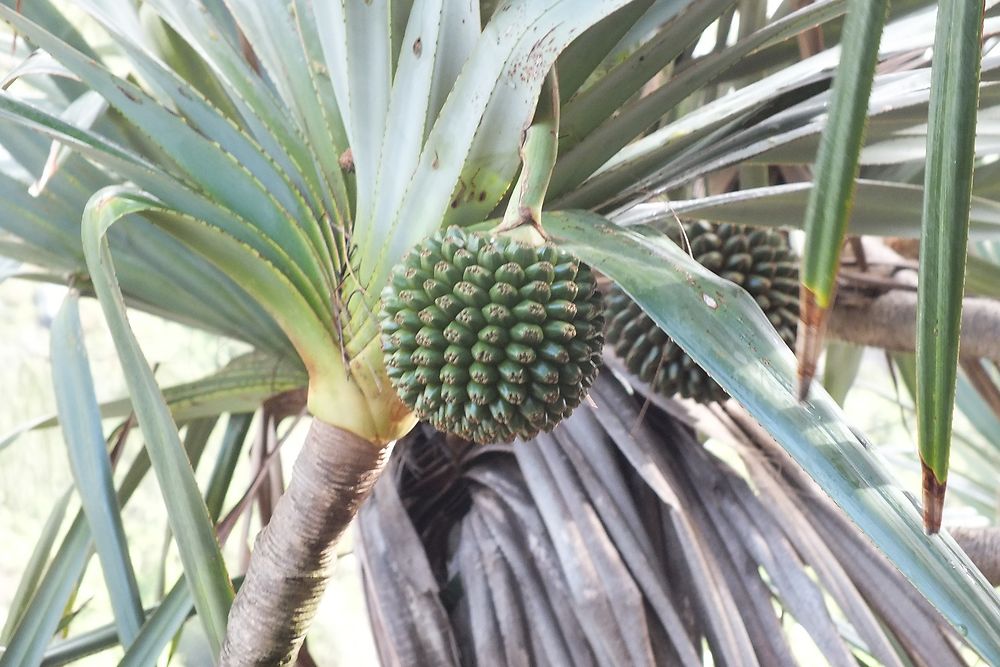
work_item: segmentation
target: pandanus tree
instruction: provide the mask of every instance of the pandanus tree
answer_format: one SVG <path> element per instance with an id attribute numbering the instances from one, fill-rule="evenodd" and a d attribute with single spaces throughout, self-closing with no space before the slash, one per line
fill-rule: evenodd
<path id="1" fill-rule="evenodd" d="M 581 401 L 598 368 L 601 331 L 596 283 L 613 284 L 655 323 L 643 355 L 668 338 L 756 420 L 986 660 L 1000 662 L 1000 606 L 994 592 L 949 536 L 927 536 L 914 503 L 892 481 L 822 387 L 810 385 L 825 330 L 839 331 L 833 291 L 845 234 L 921 238 L 916 380 L 927 529 L 936 534 L 945 485 L 969 225 L 980 238 L 996 237 L 995 146 L 975 122 L 997 109 L 991 42 L 994 2 L 786 2 L 770 14 L 766 2 L 645 0 L 467 2 L 170 0 L 77 2 L 66 12 L 47 0 L 3 0 L 0 11 L 15 56 L 0 102 L 1 143 L 11 158 L 1 179 L 0 253 L 34 268 L 24 274 L 73 287 L 52 333 L 60 416 L 83 509 L 48 567 L 48 540 L 4 630 L 2 665 L 32 664 L 42 658 L 95 543 L 128 665 L 153 662 L 192 606 L 222 664 L 284 664 L 295 660 L 329 573 L 334 546 L 381 472 L 390 444 L 412 430 L 418 416 L 480 443 L 549 432 Z M 301 387 L 313 425 L 287 485 L 256 545 L 237 595 L 218 546 L 232 525 L 220 516 L 246 426 L 245 412 L 264 399 L 271 420 L 296 411 Z M 145 448 L 116 492 L 77 321 L 77 294 L 97 297 L 114 337 Z M 127 305 L 248 342 L 256 351 L 202 383 L 160 390 L 128 324 Z M 137 589 L 117 509 L 150 466 L 161 488 L 186 575 L 150 612 Z M 731 230 L 672 242 L 677 219 L 806 229 L 798 372 L 789 347 L 795 276 L 775 271 L 743 289 L 732 280 L 774 257 L 751 250 L 706 259 L 715 243 L 729 244 Z M 211 486 L 203 495 L 193 475 L 204 417 L 233 414 Z M 973 263 L 986 288 L 997 270 L 978 245 Z M 109 46 L 98 51 L 76 27 L 81 14 Z M 634 382 L 655 382 L 663 368 L 645 360 Z M 991 304 L 969 311 L 990 322 Z M 859 241 L 852 261 L 866 266 Z"/>

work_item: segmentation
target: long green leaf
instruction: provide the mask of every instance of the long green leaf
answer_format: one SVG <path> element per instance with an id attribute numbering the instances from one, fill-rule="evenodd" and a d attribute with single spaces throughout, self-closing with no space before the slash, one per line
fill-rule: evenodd
<path id="1" fill-rule="evenodd" d="M 555 213 L 544 217 L 545 228 L 566 248 L 617 282 L 697 362 L 757 419 L 929 600 L 962 633 L 987 662 L 1000 663 L 1000 598 L 950 537 L 925 535 L 914 503 L 896 487 L 879 462 L 867 451 L 870 446 L 851 428 L 838 407 L 818 386 L 808 400 L 800 405 L 795 393 L 795 359 L 748 293 L 699 266 L 666 237 L 647 229 L 645 235 L 614 227 L 592 213 Z"/>
<path id="2" fill-rule="evenodd" d="M 362 222 L 358 227 L 358 246 L 363 249 L 372 245 L 381 245 L 385 238 L 370 237 L 373 227 L 371 222 L 375 204 L 380 152 L 388 117 L 393 65 L 390 0 L 374 0 L 364 3 L 317 3 L 332 6 L 325 11 L 340 13 L 329 20 L 342 22 L 346 36 L 345 51 L 348 100 L 338 99 L 344 116 L 350 116 L 350 141 L 356 177 L 357 219 Z M 331 59 L 330 51 L 326 50 L 327 62 Z"/>
<path id="3" fill-rule="evenodd" d="M 93 542 L 82 509 L 76 516 L 11 636 L 5 651 L 0 657 L 0 667 L 19 667 L 38 663 L 57 630 L 93 552 Z M 119 506 L 124 508 L 149 469 L 150 461 L 146 450 L 142 450 L 130 466 L 119 486 L 117 497 Z"/>
<path id="4" fill-rule="evenodd" d="M 947 476 L 959 348 L 975 144 L 984 0 L 942 0 L 939 5 L 931 83 L 923 223 L 919 273 L 916 352 L 917 360 L 917 395 L 918 443 L 923 470 L 924 512 L 926 529 L 933 533 L 939 529 Z"/>
<path id="5" fill-rule="evenodd" d="M 843 13 L 846 0 L 825 0 L 810 5 L 757 31 L 728 48 L 704 58 L 678 72 L 666 83 L 647 95 L 624 106 L 611 118 L 585 135 L 568 151 L 564 152 L 553 176 L 552 195 L 557 196 L 590 176 L 619 150 L 637 137 L 692 93 L 711 82 L 743 57 L 770 44 L 789 39 L 802 31 L 829 20 Z"/>
<path id="6" fill-rule="evenodd" d="M 823 314 L 831 305 L 841 249 L 853 202 L 853 190 L 858 168 L 858 158 L 862 144 L 868 107 L 881 35 L 887 12 L 887 0 L 848 0 L 843 39 L 841 60 L 834 77 L 828 117 L 814 168 L 814 186 L 811 190 L 805 218 L 806 243 L 801 272 L 803 290 L 802 319 L 807 326 L 821 326 Z M 814 365 L 820 348 L 810 345 L 814 353 L 808 358 L 800 358 L 799 364 Z M 805 336 L 815 336 L 815 340 L 805 342 L 821 344 L 822 332 L 814 329 Z M 803 381 L 811 381 L 811 371 L 808 375 Z"/>
<path id="7" fill-rule="evenodd" d="M 859 156 L 859 164 L 863 167 L 884 167 L 886 172 L 903 168 L 922 167 L 926 157 L 927 113 L 928 93 L 927 86 L 919 84 L 916 76 L 908 85 L 913 92 L 894 91 L 899 108 L 886 112 L 879 109 L 884 100 L 891 102 L 891 96 L 874 94 L 869 110 L 870 117 L 865 136 L 865 144 Z M 984 80 L 980 87 L 980 110 L 981 126 L 977 132 L 976 147 L 977 157 L 986 157 L 1000 152 L 1000 140 L 995 123 L 1000 92 L 996 84 Z M 776 137 L 775 146 L 752 157 L 752 162 L 762 164 L 801 164 L 811 161 L 822 139 L 818 134 L 806 134 L 788 141 L 783 137 Z M 892 78 L 890 74 L 876 77 L 876 86 L 881 87 L 881 80 Z M 986 62 L 987 67 L 995 68 L 996 62 Z M 873 169 L 868 169 L 869 173 L 878 173 Z"/>
<path id="8" fill-rule="evenodd" d="M 229 608 L 234 595 L 220 550 L 205 506 L 167 406 L 129 325 L 122 296 L 115 276 L 113 262 L 106 234 L 109 228 L 122 217 L 136 211 L 136 203 L 117 199 L 104 193 L 96 196 L 85 210 L 83 218 L 83 246 L 94 285 L 118 352 L 150 457 L 167 508 L 170 525 L 175 536 L 186 576 L 190 583 L 198 613 L 214 653 L 221 651 Z"/>
<path id="9" fill-rule="evenodd" d="M 192 599 L 187 581 L 182 578 L 148 615 L 148 619 L 133 644 L 126 652 L 123 664 L 147 665 L 152 664 L 171 638 L 175 636 L 184 622 L 194 611 Z M 252 414 L 231 415 L 205 495 L 206 503 L 213 521 L 217 520 L 252 419 Z M 45 652 L 42 666 L 66 664 L 114 646 L 119 642 L 113 626 L 106 626 L 57 643 Z M 189 458 L 196 459 L 199 451 L 188 451 Z M 234 585 L 238 587 L 240 578 L 236 578 Z M 186 438 L 185 447 L 189 444 Z"/>
<path id="10" fill-rule="evenodd" d="M 416 174 L 393 214 L 389 242 L 359 248 L 361 281 L 374 287 L 384 284 L 390 269 L 414 244 L 443 224 L 467 224 L 484 219 L 506 190 L 519 164 L 518 148 L 523 127 L 531 119 L 543 81 L 559 53 L 581 32 L 628 3 L 623 0 L 604 0 L 588 3 L 549 0 L 518 7 L 516 11 L 497 11 L 480 36 L 424 144 Z"/>
<path id="11" fill-rule="evenodd" d="M 193 602 L 185 583 L 182 579 L 156 607 L 148 610 L 149 620 L 143 628 L 136 642 L 128 650 L 119 665 L 133 665 L 144 667 L 155 664 L 165 646 L 177 633 L 183 624 L 194 612 Z M 54 667 L 72 663 L 118 645 L 118 640 L 113 626 L 103 626 L 54 644 L 45 654 L 41 662 L 41 667 Z M 242 580 L 242 576 L 233 579 L 233 585 L 237 590 Z"/>
<path id="12" fill-rule="evenodd" d="M 164 648 L 177 633 L 185 621 L 193 611 L 193 601 L 190 587 L 183 578 L 174 585 L 144 626 L 136 642 L 128 649 L 119 665 L 123 667 L 127 666 L 142 667 L 155 664 Z"/>
<path id="13" fill-rule="evenodd" d="M 751 159 L 785 142 L 791 142 L 801 137 L 818 135 L 824 127 L 828 100 L 823 94 L 826 89 L 824 80 L 837 65 L 841 49 L 834 47 L 793 65 L 781 69 L 763 79 L 699 107 L 697 113 L 689 113 L 624 148 L 595 175 L 573 192 L 560 196 L 553 206 L 565 208 L 589 208 L 660 194 L 717 169 Z M 873 92 L 869 112 L 872 116 L 891 112 L 903 106 L 917 106 L 927 103 L 927 71 L 917 70 L 904 74 L 886 74 Z M 887 57 L 931 47 L 933 40 L 933 16 L 915 15 L 886 27 L 883 37 Z"/>
<path id="14" fill-rule="evenodd" d="M 74 235 L 59 223 L 68 213 L 57 198 L 50 193 L 42 192 L 37 199 L 28 194 L 28 186 L 4 175 L 0 175 L 0 194 L 5 204 L 5 214 L 0 220 L 0 227 L 37 246 L 45 248 L 51 253 L 59 253 L 63 258 L 55 268 L 70 267 L 77 266 L 81 258 L 78 246 L 78 235 Z"/>
<path id="15" fill-rule="evenodd" d="M 620 226 L 672 224 L 674 216 L 702 218 L 708 221 L 771 227 L 801 228 L 812 183 L 802 182 L 745 190 L 687 200 L 654 202 L 633 206 L 614 218 Z M 922 186 L 858 179 L 855 189 L 855 202 L 848 229 L 855 234 L 917 238 L 920 234 L 923 194 Z M 1000 202 L 975 196 L 971 202 L 971 233 L 974 238 L 993 239 L 1000 237 Z"/>
<path id="16" fill-rule="evenodd" d="M 347 139 L 328 76 L 320 65 L 322 56 L 319 44 L 312 43 L 312 34 L 304 32 L 313 14 L 299 1 L 291 12 L 283 3 L 258 2 L 251 0 L 235 0 L 227 5 L 254 49 L 256 55 L 306 140 L 304 145 L 311 155 L 311 166 L 303 165 L 299 169 L 311 169 L 319 174 L 323 183 L 322 194 L 314 194 L 317 204 L 326 194 L 333 197 L 325 205 L 343 226 L 350 216 L 345 183 L 338 159 L 347 146 Z"/>
<path id="17" fill-rule="evenodd" d="M 164 67 L 138 42 L 108 26 L 109 32 L 127 55 L 132 66 L 156 90 L 162 91 L 165 96 L 184 116 L 188 124 L 199 133 L 212 139 L 219 151 L 230 155 L 247 171 L 251 173 L 289 218 L 298 222 L 302 235 L 307 239 L 328 283 L 331 279 L 332 267 L 328 248 L 316 215 L 306 202 L 301 191 L 288 173 L 279 168 L 273 157 L 222 113 L 211 106 L 198 90 Z M 286 235 L 278 239 L 283 246 L 292 245 L 292 236 Z"/>
<path id="18" fill-rule="evenodd" d="M 403 42 L 410 46 L 400 52 L 396 74 L 389 96 L 385 127 L 377 165 L 377 194 L 370 211 L 359 210 L 358 222 L 365 226 L 357 234 L 359 243 L 364 243 L 373 238 L 384 238 L 391 224 L 395 206 L 402 197 L 417 167 L 425 137 L 434 120 L 429 114 L 438 57 L 447 57 L 447 51 L 438 48 L 451 37 L 441 31 L 447 3 L 442 0 L 416 0 Z"/>
<path id="19" fill-rule="evenodd" d="M 119 645 L 119 639 L 114 625 L 106 625 L 56 643 L 46 651 L 40 663 L 40 667 L 55 667 L 71 663 Z"/>
<path id="20" fill-rule="evenodd" d="M 570 148 L 580 141 L 609 117 L 650 79 L 683 52 L 693 42 L 698 40 L 703 30 L 734 4 L 736 0 L 675 0 L 669 3 L 668 15 L 661 16 L 662 25 L 658 26 L 657 34 L 599 80 L 575 97 L 564 108 L 560 141 Z"/>
<path id="21" fill-rule="evenodd" d="M 141 666 L 153 663 L 166 645 L 180 630 L 182 625 L 193 610 L 189 583 L 183 577 L 172 588 L 143 628 L 132 647 L 128 648 L 121 664 Z M 205 494 L 206 507 L 213 522 L 217 522 L 227 493 L 254 414 L 231 415 Z"/>
<path id="22" fill-rule="evenodd" d="M 18 667 L 37 663 L 57 630 L 67 604 L 81 577 L 92 550 L 92 541 L 82 511 L 71 526 L 47 571 L 15 628 L 6 649 L 0 657 L 0 667 Z"/>
<path id="23" fill-rule="evenodd" d="M 189 252 L 175 239 L 151 225 L 140 223 L 115 232 L 114 242 L 121 250 L 116 257 L 118 270 L 129 304 L 167 317 L 250 342 L 256 347 L 282 353 L 291 349 L 287 339 L 274 322 L 243 289 L 202 258 Z M 69 184 L 89 164 L 74 156 L 36 198 L 28 194 L 27 182 L 0 175 L 0 197 L 6 204 L 0 226 L 30 245 L 13 248 L 6 244 L 6 237 L 0 233 L 0 252 L 52 270 L 75 274 L 85 273 L 79 230 L 80 215 L 90 194 L 112 182 L 107 176 L 75 184 Z M 0 133 L 7 148 L 14 137 L 21 158 L 35 161 L 36 154 L 26 155 L 28 129 L 4 122 Z M 44 136 L 30 133 L 38 142 L 37 162 L 44 161 Z M 56 276 L 56 282 L 66 283 L 66 276 Z M 164 291 L 163 284 L 173 285 L 174 289 Z"/>
<path id="24" fill-rule="evenodd" d="M 308 67 L 314 92 L 313 106 L 317 106 L 325 123 L 327 139 L 322 138 L 314 143 L 308 141 L 308 148 L 316 154 L 328 187 L 322 190 L 327 209 L 339 230 L 350 229 L 352 216 L 352 193 L 348 190 L 347 179 L 338 160 L 348 145 L 346 130 L 341 112 L 337 104 L 335 89 L 329 70 L 322 65 L 325 59 L 322 46 L 322 39 L 314 15 L 314 3 L 309 0 L 294 0 L 294 16 L 298 33 L 306 59 L 312 66 Z M 317 128 L 315 122 L 309 121 L 308 128 L 311 133 L 322 132 L 322 128 Z M 333 229 L 333 225 L 328 225 L 328 229 Z"/>
<path id="25" fill-rule="evenodd" d="M 8 162 L 4 166 L 4 170 L 8 176 L 20 182 L 29 183 L 42 172 L 50 145 L 46 138 L 31 130 L 3 120 L 0 124 L 4 147 L 20 169 L 14 168 L 13 164 Z M 44 199 L 61 207 L 64 212 L 69 213 L 75 202 L 85 202 L 87 197 L 97 188 L 110 182 L 108 174 L 83 158 L 76 156 L 68 160 L 68 169 L 63 171 L 44 193 L 53 195 Z M 50 110 L 50 113 L 58 114 L 58 110 Z"/>
<path id="26" fill-rule="evenodd" d="M 211 475 L 205 494 L 206 507 L 213 522 L 217 523 L 221 514 L 226 496 L 248 432 L 253 418 L 253 413 L 231 414 Z"/>
<path id="27" fill-rule="evenodd" d="M 129 188 L 111 187 L 97 193 L 88 206 L 89 210 L 99 209 L 104 204 L 116 209 L 119 215 L 143 214 L 154 219 L 158 225 L 183 242 L 192 250 L 211 260 L 236 282 L 253 289 L 254 296 L 286 333 L 298 352 L 315 371 L 343 374 L 343 362 L 334 340 L 328 311 L 325 323 L 306 299 L 284 275 L 252 249 L 214 227 L 199 220 L 184 216 L 165 208 L 160 202 Z M 92 275 L 96 287 L 97 279 Z"/>
<path id="28" fill-rule="evenodd" d="M 182 423 L 203 417 L 214 416 L 224 413 L 238 413 L 256 410 L 264 400 L 279 393 L 304 388 L 308 383 L 308 377 L 304 369 L 296 362 L 281 360 L 262 353 L 249 353 L 236 358 L 219 371 L 194 381 L 164 388 L 163 394 L 175 422 Z M 55 426 L 59 423 L 58 414 L 26 421 L 0 438 L 0 451 L 11 444 L 21 435 L 29 431 Z M 99 404 L 101 418 L 124 418 L 133 411 L 131 399 L 123 398 Z"/>
<path id="29" fill-rule="evenodd" d="M 69 488 L 55 503 L 41 531 L 39 538 L 23 571 L 16 590 L 7 611 L 7 616 L 0 634 L 0 646 L 6 646 L 10 641 L 14 631 L 27 608 L 28 604 L 39 584 L 67 510 L 73 489 Z"/>
<path id="30" fill-rule="evenodd" d="M 107 102 L 96 91 L 87 91 L 68 105 L 61 115 L 64 120 L 80 128 L 89 129 L 104 115 L 108 108 Z M 53 142 L 44 166 L 34 183 L 29 187 L 29 194 L 35 196 L 44 190 L 53 177 L 72 154 L 70 150 L 57 142 Z"/>
<path id="31" fill-rule="evenodd" d="M 195 419 L 189 422 L 181 424 L 184 433 L 182 444 L 192 468 L 197 473 L 200 462 L 212 433 L 219 419 L 219 415 L 212 415 Z M 156 578 L 154 590 L 157 597 L 162 597 L 165 591 L 167 564 L 167 556 L 173 539 L 173 535 L 168 526 L 164 532 L 164 537 L 158 560 L 159 564 L 156 573 Z M 210 514 L 210 518 L 214 524 L 215 519 Z"/>
<path id="32" fill-rule="evenodd" d="M 641 24 L 654 0 L 640 0 L 631 3 L 600 21 L 571 43 L 557 61 L 557 71 L 560 84 L 560 95 L 561 103 L 566 103 L 597 70 L 600 64 L 635 25 Z"/>
<path id="33" fill-rule="evenodd" d="M 63 433 L 68 449 L 70 466 L 95 543 L 122 644 L 130 646 L 144 621 L 141 600 L 115 493 L 110 460 L 105 445 L 94 385 L 84 345 L 78 310 L 78 295 L 70 292 L 53 323 L 51 348 L 54 388 Z"/>
<path id="34" fill-rule="evenodd" d="M 199 91 L 216 108 L 226 117 L 238 122 L 240 118 L 239 110 L 233 105 L 221 80 L 198 53 L 174 30 L 157 15 L 151 4 L 142 2 L 139 11 L 146 47 L 180 77 Z"/>
<path id="35" fill-rule="evenodd" d="M 319 179 L 312 171 L 302 168 L 310 163 L 310 154 L 301 135 L 295 131 L 284 105 L 280 103 L 270 85 L 262 85 L 263 81 L 252 68 L 236 42 L 235 32 L 229 19 L 220 17 L 221 3 L 204 3 L 197 0 L 182 3 L 169 0 L 149 0 L 142 5 L 152 7 L 216 73 L 247 127 L 268 154 L 281 165 L 286 173 L 294 176 L 300 174 L 306 182 L 302 186 L 303 191 L 314 192 L 322 189 Z"/>
<path id="36" fill-rule="evenodd" d="M 170 640 L 177 635 L 183 623 L 193 611 L 190 587 L 186 579 L 181 579 L 174 585 L 144 626 L 132 647 L 127 650 L 121 665 L 135 665 L 139 667 L 153 663 Z M 237 414 L 230 417 L 205 495 L 205 501 L 212 521 L 217 522 L 232 479 L 232 475 L 243 447 L 253 416 L 252 414 Z"/>
<path id="37" fill-rule="evenodd" d="M 523 129 L 530 123 L 542 82 L 557 57 L 584 31 L 631 4 L 614 0 L 587 3 L 567 2 L 551 3 L 551 9 L 536 12 L 537 16 L 512 17 L 513 12 L 498 12 L 486 27 L 480 40 L 499 41 L 514 38 L 513 48 L 500 70 L 498 79 L 485 78 L 476 85 L 493 83 L 493 88 L 458 178 L 447 197 L 442 201 L 443 225 L 467 225 L 483 219 L 496 207 L 521 165 L 518 152 Z M 435 126 L 444 132 L 457 119 L 445 117 L 446 106 Z M 534 22 L 515 27 L 510 25 L 511 19 L 519 21 L 525 17 Z M 469 75 L 476 71 L 472 64 L 479 51 L 478 45 L 470 58 Z M 452 96 L 456 103 L 453 112 L 461 113 L 460 98 Z M 456 96 L 465 78 L 464 74 L 456 83 Z M 486 67 L 491 70 L 500 63 L 499 59 Z M 419 190 L 411 188 L 409 196 L 414 197 Z M 490 51 L 500 44 L 489 44 Z M 496 34 L 503 35 L 503 40 L 497 40 Z"/>

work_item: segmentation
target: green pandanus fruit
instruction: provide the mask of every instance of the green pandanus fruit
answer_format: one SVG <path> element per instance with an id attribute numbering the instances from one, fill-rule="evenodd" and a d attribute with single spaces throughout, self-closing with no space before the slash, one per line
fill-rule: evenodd
<path id="1" fill-rule="evenodd" d="M 683 235 L 680 227 L 673 226 L 668 234 L 673 241 L 690 252 L 695 260 L 714 273 L 740 286 L 752 295 L 780 336 L 790 347 L 794 347 L 798 317 L 798 259 L 781 233 L 768 229 L 757 229 L 731 224 L 715 225 L 698 221 L 683 224 Z M 678 395 L 705 403 L 726 400 L 728 394 L 653 322 L 632 299 L 619 288 L 613 286 L 605 300 L 607 321 L 606 338 L 629 370 L 664 395 Z"/>
<path id="2" fill-rule="evenodd" d="M 596 377 L 600 365 L 604 324 L 601 299 L 591 269 L 569 254 L 547 243 L 535 248 L 509 238 L 469 233 L 453 227 L 425 240 L 398 264 L 383 294 L 382 341 L 388 375 L 400 398 L 420 417 L 439 429 L 480 443 L 525 439 L 552 428 L 579 405 Z"/>

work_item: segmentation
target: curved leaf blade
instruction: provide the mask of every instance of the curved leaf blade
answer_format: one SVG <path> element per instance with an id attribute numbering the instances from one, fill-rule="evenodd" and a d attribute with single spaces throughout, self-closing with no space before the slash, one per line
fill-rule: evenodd
<path id="1" fill-rule="evenodd" d="M 795 393 L 795 359 L 748 293 L 708 272 L 663 236 L 649 229 L 646 235 L 610 225 L 600 217 L 586 212 L 553 213 L 544 219 L 544 228 L 561 242 L 562 246 L 616 281 L 683 348 L 756 418 L 931 602 L 955 626 L 988 663 L 1000 660 L 1000 598 L 949 536 L 925 536 L 915 503 L 896 487 L 877 459 L 870 454 L 870 445 L 850 427 L 837 405 L 818 387 L 808 401 L 800 404 Z"/>
<path id="2" fill-rule="evenodd" d="M 111 169 L 154 195 L 177 211 L 210 224 L 258 252 L 275 266 L 280 268 L 306 297 L 321 316 L 330 314 L 329 303 L 317 282 L 311 280 L 278 242 L 244 220 L 231 210 L 217 203 L 165 171 L 160 167 L 96 134 L 78 129 L 43 111 L 0 92 L 0 117 L 8 119 L 58 140 L 78 152 Z M 244 287 L 253 283 L 241 283 Z"/>
<path id="3" fill-rule="evenodd" d="M 116 76 L 67 46 L 42 28 L 25 19 L 15 12 L 0 6 L 0 17 L 36 41 L 99 93 L 131 123 L 146 132 L 178 167 L 216 202 L 221 202 L 244 221 L 242 225 L 255 228 L 285 251 L 297 268 L 305 274 L 309 285 L 318 290 L 326 283 L 322 261 L 308 241 L 302 227 L 296 221 L 295 214 L 284 207 L 257 176 L 239 163 L 236 154 L 195 130 L 181 118 L 157 102 L 138 86 Z M 226 122 L 220 116 L 216 127 L 226 127 Z M 245 139 L 239 132 L 233 132 L 229 137 Z M 247 160 L 254 151 L 251 149 L 242 156 Z M 266 163 L 266 157 L 257 154 L 257 159 Z"/>
<path id="4" fill-rule="evenodd" d="M 9 642 L 0 656 L 0 667 L 18 667 L 29 664 L 37 664 L 56 631 L 71 596 L 83 574 L 92 551 L 92 540 L 82 511 L 75 519 L 41 582 L 32 597 L 31 601 L 14 629 Z"/>
<path id="5" fill-rule="evenodd" d="M 302 30 L 316 30 L 311 26 L 312 12 L 307 3 L 297 2 L 291 7 L 278 3 L 265 3 L 243 0 L 228 2 L 228 8 L 252 45 L 255 53 L 306 140 L 304 144 L 312 157 L 313 169 L 323 178 L 323 189 L 334 196 L 335 208 L 344 223 L 349 215 L 347 195 L 342 172 L 337 159 L 347 146 L 347 140 L 328 76 L 313 58 L 323 58 L 319 44 L 312 42 L 313 34 L 305 35 Z"/>
<path id="6" fill-rule="evenodd" d="M 574 146 L 608 118 L 648 81 L 684 51 L 715 20 L 734 4 L 735 0 L 675 0 L 665 4 L 667 8 L 659 18 L 661 22 L 654 36 L 592 85 L 582 91 L 565 105 L 561 141 L 568 147 Z"/>
<path id="7" fill-rule="evenodd" d="M 128 649 L 119 665 L 121 667 L 140 667 L 156 664 L 164 648 L 178 632 L 184 622 L 190 615 L 194 609 L 191 591 L 185 580 L 181 579 L 171 589 L 161 602 L 156 611 L 151 614 L 149 620 L 142 630 L 136 642 Z"/>
<path id="8" fill-rule="evenodd" d="M 293 176 L 300 173 L 304 180 L 303 189 L 314 192 L 322 189 L 316 175 L 306 168 L 299 172 L 295 165 L 309 165 L 310 155 L 303 138 L 295 129 L 283 106 L 270 86 L 262 85 L 262 81 L 245 58 L 232 31 L 220 30 L 219 10 L 226 11 L 219 3 L 206 4 L 197 0 L 181 3 L 164 0 L 150 0 L 142 5 L 154 10 L 180 37 L 193 50 L 212 68 L 249 130 L 269 155 L 281 164 L 286 173 Z"/>
<path id="9" fill-rule="evenodd" d="M 190 583 L 199 617 L 215 655 L 221 650 L 229 610 L 234 594 L 204 501 L 198 489 L 190 462 L 185 454 L 175 425 L 150 368 L 129 325 L 121 291 L 116 280 L 107 233 L 113 224 L 127 215 L 145 210 L 146 204 L 114 197 L 110 192 L 102 191 L 93 198 L 84 211 L 82 232 L 84 251 L 95 289 L 105 314 L 126 378 L 149 455 L 167 507 L 170 526 L 175 536 L 186 576 Z"/>

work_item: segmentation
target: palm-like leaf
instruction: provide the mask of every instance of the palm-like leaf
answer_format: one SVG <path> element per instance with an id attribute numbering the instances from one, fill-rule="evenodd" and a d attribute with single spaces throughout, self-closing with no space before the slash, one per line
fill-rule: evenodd
<path id="1" fill-rule="evenodd" d="M 165 403 L 154 388 L 119 301 L 232 336 L 307 370 L 312 414 L 376 448 L 404 433 L 414 420 L 386 387 L 373 315 L 390 269 L 414 243 L 446 224 L 474 225 L 498 214 L 522 161 L 518 147 L 553 65 L 567 84 L 560 91 L 563 135 L 546 201 L 550 208 L 589 208 L 623 223 L 671 224 L 676 211 L 752 223 L 801 224 L 795 211 L 808 197 L 800 166 L 811 162 L 822 129 L 845 1 L 827 0 L 767 20 L 763 3 L 720 1 L 483 3 L 417 2 L 278 3 L 148 0 L 137 13 L 131 3 L 80 2 L 123 56 L 124 66 L 103 58 L 49 1 L 2 0 L 0 14 L 31 46 L 44 48 L 59 67 L 24 68 L 11 92 L 0 94 L 3 145 L 12 158 L 0 173 L 0 195 L 10 204 L 0 220 L 0 254 L 45 267 L 50 278 L 71 276 L 85 293 L 94 288 L 109 316 L 121 354 L 130 364 L 134 405 L 148 438 L 158 475 L 186 490 L 171 506 L 175 530 L 193 582 L 196 553 L 211 560 L 209 509 L 197 491 Z M 920 210 L 919 162 L 923 157 L 934 12 L 927 1 L 896 3 L 887 25 L 868 107 L 869 143 L 862 151 L 855 225 L 883 235 L 913 228 L 914 215 L 887 217 L 869 203 L 887 194 L 905 199 L 904 213 Z M 752 372 L 733 372 L 732 358 L 709 367 L 727 389 L 744 403 L 914 578 L 947 561 L 968 567 L 950 544 L 915 538 L 913 510 L 891 493 L 858 499 L 844 491 L 859 475 L 838 469 L 841 454 L 862 470 L 876 470 L 858 439 L 835 410 L 781 409 L 790 385 L 785 362 L 769 367 L 748 356 L 746 370 L 767 374 L 771 394 L 761 398 Z M 916 582 L 953 623 L 967 625 L 970 642 L 985 656 L 1000 656 L 991 616 L 998 601 L 980 580 L 953 574 L 942 582 Z M 714 326 L 712 317 L 696 309 L 703 288 L 675 278 L 678 298 L 642 297 L 665 328 L 703 362 L 718 352 L 719 336 L 700 337 L 675 315 L 689 311 L 701 325 Z M 616 248 L 656 247 L 659 232 L 651 228 L 626 234 L 599 221 L 562 240 L 594 256 L 613 257 Z M 219 568 L 191 590 L 212 641 L 219 641 L 229 579 Z M 676 277 L 699 270 L 685 257 L 655 252 L 607 272 L 638 296 L 647 263 Z M 45 619 L 28 638 L 35 656 L 75 578 L 51 580 L 31 617 Z M 727 335 L 776 354 L 773 337 L 757 325 L 755 306 L 745 304 L 726 316 Z M 977 180 L 971 228 L 995 236 L 998 207 L 987 164 Z M 725 32 L 710 55 L 695 46 L 706 25 L 729 26 L 739 5 L 740 41 L 728 46 Z M 805 29 L 818 30 L 832 46 L 798 62 L 791 39 Z M 662 630 L 688 659 L 699 645 L 687 646 L 662 596 L 654 605 Z M 993 85 L 999 61 L 984 61 L 980 118 L 1000 108 Z M 789 415 L 814 428 L 818 455 L 792 444 Z M 73 116 L 96 91 L 111 109 L 92 123 Z M 254 601 L 261 572 L 288 566 L 277 559 L 252 565 L 244 597 Z M 76 532 L 70 545 L 71 574 L 86 564 L 84 535 Z M 733 628 L 713 626 L 713 650 L 728 656 L 741 645 L 718 640 Z M 887 654 L 869 622 L 858 616 L 868 648 Z M 35 199 L 25 193 L 48 166 L 59 166 Z M 297 626 L 275 656 L 293 655 L 304 628 Z M 778 175 L 778 184 L 730 193 L 760 183 L 764 164 Z M 328 556 L 324 537 L 316 541 L 318 581 Z M 634 657 L 645 655 L 640 632 L 626 642 Z M 996 150 L 987 132 L 978 146 L 980 158 Z M 809 626 L 832 647 L 828 624 Z M 971 593 L 980 604 L 969 613 L 960 598 Z M 297 606 L 277 599 L 276 615 Z M 289 491 L 312 473 L 303 466 Z M 626 585 L 620 567 L 610 582 Z M 985 33 L 997 28 L 990 12 Z M 605 240 L 589 242 L 599 228 Z"/>

